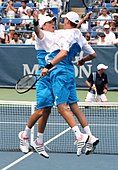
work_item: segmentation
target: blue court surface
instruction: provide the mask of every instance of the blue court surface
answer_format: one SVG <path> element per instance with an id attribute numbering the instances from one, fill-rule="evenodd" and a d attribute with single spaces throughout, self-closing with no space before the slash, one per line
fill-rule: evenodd
<path id="1" fill-rule="evenodd" d="M 93 154 L 86 156 L 88 155 L 82 155 L 79 157 L 76 156 L 76 154 L 70 154 L 54 153 L 50 153 L 50 158 L 48 159 L 44 158 L 37 153 L 33 153 L 31 152 L 27 154 L 24 155 L 23 153 L 19 152 L 0 152 L 0 169 L 3 170 L 8 170 L 6 169 L 15 170 L 58 170 L 101 170 L 118 170 L 118 155 Z"/>

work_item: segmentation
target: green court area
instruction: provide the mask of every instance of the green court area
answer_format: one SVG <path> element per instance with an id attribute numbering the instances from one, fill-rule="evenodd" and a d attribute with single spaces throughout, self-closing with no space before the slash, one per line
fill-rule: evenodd
<path id="1" fill-rule="evenodd" d="M 4 88 L 0 88 L 0 100 L 20 101 L 35 101 L 35 89 L 32 90 L 24 94 L 18 94 L 15 90 L 15 89 Z M 108 91 L 107 96 L 107 97 L 110 103 L 111 102 L 118 102 L 118 91 Z M 87 90 L 77 90 L 77 94 L 79 98 L 80 102 L 83 102 L 86 96 L 87 92 Z"/>

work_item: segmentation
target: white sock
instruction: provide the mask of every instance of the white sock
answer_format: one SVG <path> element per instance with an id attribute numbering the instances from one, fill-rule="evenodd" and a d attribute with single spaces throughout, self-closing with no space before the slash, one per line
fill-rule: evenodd
<path id="1" fill-rule="evenodd" d="M 30 127 L 29 129 L 27 125 L 24 131 L 23 136 L 23 137 L 28 136 L 29 136 Z"/>
<path id="2" fill-rule="evenodd" d="M 91 136 L 92 135 L 89 125 L 85 127 L 84 128 L 85 133 Z"/>
<path id="3" fill-rule="evenodd" d="M 37 143 L 39 144 L 43 144 L 44 141 L 43 140 L 44 134 L 42 133 L 37 133 Z"/>
<path id="4" fill-rule="evenodd" d="M 74 126 L 72 129 L 76 137 L 76 139 L 80 138 L 81 137 L 81 133 L 78 126 Z"/>

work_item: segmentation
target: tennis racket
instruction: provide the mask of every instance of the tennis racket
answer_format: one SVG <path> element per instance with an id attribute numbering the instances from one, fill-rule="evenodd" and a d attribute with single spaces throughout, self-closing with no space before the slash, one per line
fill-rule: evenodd
<path id="1" fill-rule="evenodd" d="M 32 74 L 28 74 L 24 76 L 19 79 L 16 84 L 15 88 L 17 92 L 17 93 L 22 94 L 27 92 L 33 88 L 36 83 L 41 77 L 40 75 Z M 48 71 L 50 72 L 58 67 L 55 66 Z"/>

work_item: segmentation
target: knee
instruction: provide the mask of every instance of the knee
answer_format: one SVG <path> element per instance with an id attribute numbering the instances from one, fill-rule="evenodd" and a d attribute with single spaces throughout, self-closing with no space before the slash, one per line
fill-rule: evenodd
<path id="1" fill-rule="evenodd" d="M 61 105 L 63 104 L 59 105 L 58 106 L 58 112 L 61 114 L 66 113 L 64 112 L 68 110 L 66 105 Z"/>

